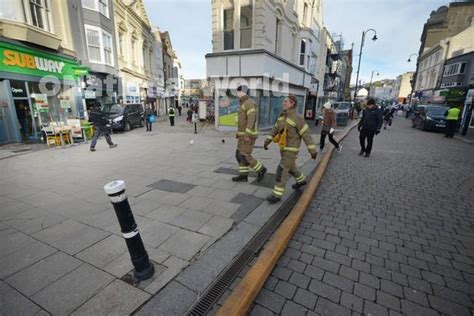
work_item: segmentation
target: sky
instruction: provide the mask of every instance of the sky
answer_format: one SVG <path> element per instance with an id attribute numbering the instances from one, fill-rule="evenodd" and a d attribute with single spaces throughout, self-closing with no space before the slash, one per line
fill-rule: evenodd
<path id="1" fill-rule="evenodd" d="M 422 29 L 432 10 L 436 10 L 439 6 L 449 4 L 449 0 L 323 0 L 324 25 L 332 33 L 342 34 L 346 50 L 354 43 L 353 71 L 352 82 L 355 83 L 359 51 L 362 31 L 372 28 L 376 30 L 379 39 L 375 42 L 371 40 L 373 33 L 368 33 L 363 49 L 359 80 L 369 83 L 372 71 L 374 71 L 374 80 L 383 79 L 395 79 L 398 75 L 408 71 L 414 71 L 416 66 L 416 56 L 412 56 L 412 63 L 407 62 L 408 56 L 414 53 L 418 53 Z M 186 79 L 206 77 L 205 54 L 210 53 L 212 49 L 211 36 L 211 0 L 144 0 L 148 15 L 152 24 L 170 32 L 173 48 L 176 52 L 182 64 L 183 69 L 182 73 Z M 379 76 L 375 75 L 378 71 Z"/>

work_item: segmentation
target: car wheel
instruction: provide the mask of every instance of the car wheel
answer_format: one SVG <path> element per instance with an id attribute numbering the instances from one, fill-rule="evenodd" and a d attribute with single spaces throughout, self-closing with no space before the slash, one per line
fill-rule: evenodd
<path id="1" fill-rule="evenodd" d="M 130 123 L 128 121 L 126 122 L 125 122 L 124 126 L 123 130 L 124 128 L 124 131 L 130 131 L 131 127 Z"/>
<path id="2" fill-rule="evenodd" d="M 422 121 L 419 126 L 419 129 L 425 131 L 426 130 L 425 123 L 426 122 Z"/>

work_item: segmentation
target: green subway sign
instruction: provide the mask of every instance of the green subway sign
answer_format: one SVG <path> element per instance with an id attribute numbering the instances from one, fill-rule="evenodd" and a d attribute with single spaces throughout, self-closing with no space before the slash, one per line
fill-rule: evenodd
<path id="1" fill-rule="evenodd" d="M 76 79 L 78 75 L 87 74 L 87 68 L 79 66 L 75 60 L 45 52 L 39 51 L 0 41 L 0 71 L 28 75 L 40 77 L 47 76 L 53 76 L 59 79 Z"/>

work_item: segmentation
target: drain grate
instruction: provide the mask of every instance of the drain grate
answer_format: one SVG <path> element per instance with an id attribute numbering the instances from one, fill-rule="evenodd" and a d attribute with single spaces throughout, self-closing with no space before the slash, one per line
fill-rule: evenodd
<path id="1" fill-rule="evenodd" d="M 238 256 L 234 260 L 216 279 L 208 288 L 194 305 L 190 309 L 187 314 L 190 316 L 197 316 L 206 315 L 213 307 L 245 266 L 255 258 L 258 253 L 276 229 L 289 213 L 301 195 L 302 191 L 294 191 L 290 196 L 280 207 L 274 215 L 270 219 L 248 243 Z M 314 172 L 313 170 L 308 178 L 310 178 Z"/>

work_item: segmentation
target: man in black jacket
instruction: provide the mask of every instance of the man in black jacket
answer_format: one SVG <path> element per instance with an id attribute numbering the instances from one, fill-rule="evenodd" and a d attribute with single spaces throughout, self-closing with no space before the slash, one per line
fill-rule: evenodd
<path id="1" fill-rule="evenodd" d="M 382 116 L 382 112 L 376 107 L 374 99 L 369 99 L 367 103 L 367 108 L 363 112 L 362 118 L 358 125 L 358 129 L 360 132 L 360 136 L 359 136 L 361 148 L 359 155 L 363 155 L 365 153 L 365 157 L 369 157 L 372 149 L 373 139 L 375 135 L 379 134 L 381 129 L 383 120 Z M 367 138 L 367 145 L 364 143 Z"/>
<path id="2" fill-rule="evenodd" d="M 96 102 L 92 111 L 91 110 L 89 121 L 92 122 L 94 130 L 94 134 L 91 142 L 90 151 L 94 152 L 97 141 L 101 134 L 104 134 L 106 141 L 110 148 L 114 148 L 118 145 L 113 143 L 109 133 L 109 128 L 107 125 L 107 121 L 105 116 L 101 109 L 101 106 L 99 102 Z"/>

